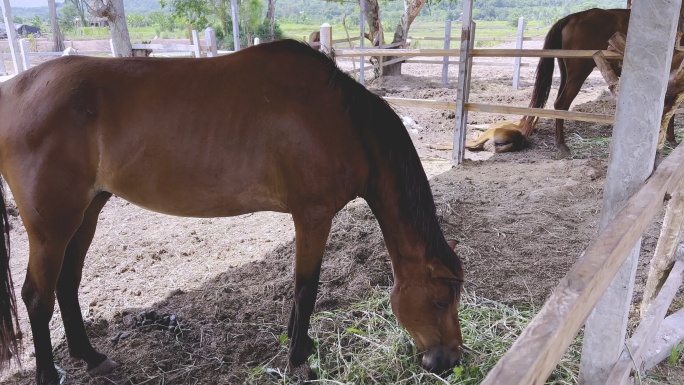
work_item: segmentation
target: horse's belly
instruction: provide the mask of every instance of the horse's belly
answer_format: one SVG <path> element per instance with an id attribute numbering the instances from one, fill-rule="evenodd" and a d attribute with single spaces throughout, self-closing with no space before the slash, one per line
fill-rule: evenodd
<path id="1" fill-rule="evenodd" d="M 105 189 L 136 205 L 149 210 L 170 215 L 189 217 L 222 217 L 233 216 L 260 211 L 266 211 L 289 212 L 284 199 L 267 186 L 236 186 L 227 186 L 220 188 L 213 186 L 185 186 L 178 184 L 173 184 L 165 187 L 155 186 L 137 186 L 137 188 L 121 188 L 115 185 Z"/>

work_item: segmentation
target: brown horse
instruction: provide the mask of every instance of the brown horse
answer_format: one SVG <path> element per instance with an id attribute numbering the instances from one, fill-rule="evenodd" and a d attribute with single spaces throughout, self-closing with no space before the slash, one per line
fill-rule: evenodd
<path id="1" fill-rule="evenodd" d="M 354 198 L 363 196 L 379 221 L 392 262 L 394 281 L 391 297 L 392 310 L 423 352 L 422 365 L 435 373 L 449 369 L 460 361 L 462 341 L 457 311 L 463 280 L 463 265 L 440 230 L 430 186 L 413 144 L 399 117 L 386 103 L 339 70 L 331 59 L 300 42 L 282 41 L 252 47 L 232 55 L 203 59 L 170 59 L 148 58 L 113 59 L 70 56 L 47 62 L 0 85 L 0 171 L 12 191 L 28 235 L 30 252 L 27 273 L 21 294 L 28 311 L 34 341 L 37 384 L 58 384 L 48 325 L 57 298 L 61 310 L 70 355 L 84 360 L 91 375 L 112 371 L 117 364 L 91 346 L 86 334 L 77 295 L 85 256 L 94 234 L 99 212 L 113 194 L 152 211 L 181 216 L 204 217 L 229 216 L 264 210 L 291 213 L 296 229 L 295 292 L 288 332 L 290 339 L 290 363 L 294 368 L 304 364 L 314 345 L 307 332 L 316 296 L 323 252 L 334 215 Z M 6 361 L 19 350 L 20 344 L 7 252 L 0 254 L 0 357 Z M 3 231 L 8 242 L 8 224 L 3 203 Z"/>
<path id="2" fill-rule="evenodd" d="M 571 14 L 556 22 L 547 33 L 543 48 L 548 49 L 581 50 L 604 50 L 608 48 L 608 41 L 615 32 L 627 34 L 630 15 L 630 9 L 591 9 L 586 11 Z M 557 110 L 568 110 L 583 84 L 596 65 L 593 59 L 558 58 L 560 73 L 560 88 L 553 106 Z M 529 107 L 534 108 L 543 108 L 547 102 L 554 72 L 554 58 L 541 58 L 537 67 L 536 77 L 531 100 Z M 563 119 L 556 119 L 555 140 L 557 148 L 565 155 L 571 153 L 565 142 Z M 527 138 L 534 130 L 538 117 L 524 116 L 519 124 L 523 133 Z M 672 119 L 667 128 L 667 140 L 675 145 L 674 124 Z M 611 61 L 613 70 L 619 75 L 621 69 L 618 61 Z M 679 65 L 673 63 L 673 69 Z"/>

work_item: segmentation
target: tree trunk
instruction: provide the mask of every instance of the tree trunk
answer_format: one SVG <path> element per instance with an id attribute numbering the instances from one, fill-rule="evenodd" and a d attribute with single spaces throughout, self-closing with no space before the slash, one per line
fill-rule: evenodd
<path id="1" fill-rule="evenodd" d="M 412 23 L 421 11 L 427 0 L 404 0 L 404 5 L 405 11 L 397 25 L 392 43 L 402 43 L 402 45 L 396 48 L 405 48 L 405 44 L 408 37 L 408 32 Z M 396 75 L 401 75 L 401 61 L 387 66 L 383 68 L 383 74 L 391 76 Z M 388 57 L 384 60 L 389 61 L 395 58 L 394 57 Z"/>
<path id="2" fill-rule="evenodd" d="M 61 52 L 65 50 L 62 33 L 61 33 L 57 19 L 57 14 L 55 0 L 48 0 L 49 11 L 50 15 L 51 28 L 53 40 L 53 52 Z"/>
<path id="3" fill-rule="evenodd" d="M 103 0 L 95 0 L 92 6 L 88 11 L 96 17 L 105 17 L 108 21 L 112 43 L 113 53 L 115 57 L 132 57 L 132 50 L 129 32 L 127 27 L 124 9 L 123 0 L 108 0 L 108 4 L 104 4 Z"/>
<path id="4" fill-rule="evenodd" d="M 268 5 L 266 17 L 269 23 L 269 40 L 271 41 L 275 39 L 274 31 L 275 23 L 275 12 L 276 0 L 268 0 Z"/>
<path id="5" fill-rule="evenodd" d="M 365 2 L 365 14 L 366 20 L 369 26 L 369 30 L 366 36 L 371 42 L 372 46 L 376 47 L 384 44 L 384 36 L 381 21 L 378 0 L 360 0 Z"/>

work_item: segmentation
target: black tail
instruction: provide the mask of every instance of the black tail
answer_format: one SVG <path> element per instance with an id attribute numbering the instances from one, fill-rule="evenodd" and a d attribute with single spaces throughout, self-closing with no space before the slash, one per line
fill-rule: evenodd
<path id="1" fill-rule="evenodd" d="M 553 78 L 554 66 L 554 58 L 541 58 L 537 67 L 536 73 L 536 77 L 531 100 L 529 106 L 531 108 L 543 108 L 546 104 L 549 94 Z M 548 32 L 544 42 L 543 49 L 562 49 L 562 31 L 569 21 L 572 15 L 569 15 L 555 23 Z M 524 116 L 519 125 L 525 137 L 529 136 L 535 128 L 538 118 L 533 116 Z"/>
<path id="2" fill-rule="evenodd" d="M 0 180 L 0 230 L 3 238 L 0 242 L 0 370 L 8 365 L 10 360 L 14 357 L 19 364 L 19 350 L 21 346 L 21 335 L 18 324 L 16 300 L 13 283 L 10 270 L 10 248 L 9 231 L 10 229 L 4 197 L 4 188 L 2 180 Z"/>

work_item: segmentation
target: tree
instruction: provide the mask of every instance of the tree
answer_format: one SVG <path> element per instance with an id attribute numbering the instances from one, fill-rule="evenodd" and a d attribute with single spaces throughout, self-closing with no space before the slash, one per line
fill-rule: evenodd
<path id="1" fill-rule="evenodd" d="M 132 57 L 132 49 L 129 32 L 127 26 L 124 9 L 123 0 L 108 0 L 106 5 L 103 0 L 94 0 L 93 4 L 88 7 L 90 12 L 93 16 L 106 18 L 108 22 L 110 30 L 110 35 L 112 39 L 112 46 L 114 57 Z"/>
<path id="2" fill-rule="evenodd" d="M 53 51 L 57 52 L 61 52 L 65 50 L 62 34 L 58 23 L 56 7 L 55 0 L 48 0 L 48 4 L 50 16 L 51 29 L 52 33 L 53 43 Z"/>
<path id="3" fill-rule="evenodd" d="M 275 10 L 276 0 L 268 0 L 268 4 L 266 16 L 266 20 L 269 24 L 269 40 L 274 40 L 275 36 L 274 30 L 275 28 Z"/>
<path id="4" fill-rule="evenodd" d="M 401 43 L 401 45 L 394 48 L 404 48 L 408 36 L 408 32 L 412 23 L 421 11 L 427 0 L 403 0 L 404 4 L 404 12 L 396 26 L 393 38 L 392 43 Z M 369 32 L 367 36 L 374 46 L 379 46 L 385 44 L 380 17 L 379 7 L 377 0 L 359 0 L 365 1 L 366 19 L 369 25 Z M 383 73 L 387 75 L 401 75 L 401 61 L 390 65 L 383 68 Z M 387 57 L 387 61 L 395 59 L 394 57 Z"/>

